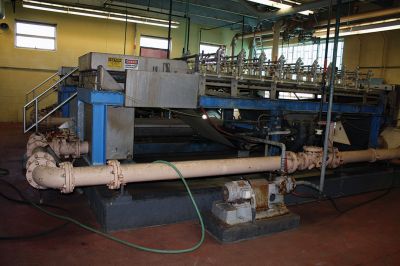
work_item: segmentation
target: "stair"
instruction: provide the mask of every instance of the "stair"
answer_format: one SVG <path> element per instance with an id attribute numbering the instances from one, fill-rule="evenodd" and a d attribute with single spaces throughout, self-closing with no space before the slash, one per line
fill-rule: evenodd
<path id="1" fill-rule="evenodd" d="M 43 116 L 39 118 L 39 102 L 42 101 L 57 91 L 59 84 L 70 76 L 78 70 L 78 66 L 72 69 L 72 70 L 62 77 L 49 87 L 43 91 L 43 85 L 58 75 L 58 72 L 55 73 L 42 82 L 26 93 L 25 98 L 25 104 L 23 108 L 23 117 L 24 133 L 25 133 L 35 128 L 36 132 L 38 131 L 38 127 L 41 122 L 47 118 L 65 104 L 67 103 L 77 95 L 77 93 L 73 94 L 62 102 L 58 104 Z M 34 112 L 34 116 L 33 120 L 30 124 L 27 119 L 28 112 Z"/>

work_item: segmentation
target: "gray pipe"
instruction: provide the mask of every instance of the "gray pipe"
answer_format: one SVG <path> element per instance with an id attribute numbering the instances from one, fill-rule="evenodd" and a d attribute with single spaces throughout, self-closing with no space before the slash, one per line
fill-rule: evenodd
<path id="1" fill-rule="evenodd" d="M 336 13 L 335 31 L 334 44 L 333 54 L 332 67 L 330 79 L 330 88 L 327 115 L 324 142 L 322 162 L 321 169 L 320 182 L 319 186 L 321 194 L 323 191 L 325 179 L 328 151 L 328 146 L 330 131 L 330 127 L 332 112 L 333 101 L 334 89 L 334 85 L 336 69 L 337 53 L 339 36 L 341 8 L 341 0 L 337 0 L 338 3 Z"/>

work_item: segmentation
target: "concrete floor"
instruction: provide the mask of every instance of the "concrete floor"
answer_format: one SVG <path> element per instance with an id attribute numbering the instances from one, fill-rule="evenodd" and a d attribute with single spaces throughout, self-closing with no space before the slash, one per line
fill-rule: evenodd
<path id="1" fill-rule="evenodd" d="M 191 254 L 177 255 L 161 255 L 142 252 L 120 245 L 72 225 L 45 237 L 30 240 L 0 241 L 0 265 L 74 265 L 78 264 L 97 265 L 271 265 L 400 265 L 400 189 L 395 189 L 383 198 L 353 210 L 343 215 L 338 215 L 328 202 L 311 203 L 289 208 L 301 216 L 301 226 L 297 229 L 234 244 L 220 245 L 208 234 L 201 248 Z M 114 233 L 113 235 L 145 246 L 161 248 L 186 248 L 198 241 L 200 229 L 196 222 L 190 221 L 183 223 Z M 25 150 L 26 137 L 21 132 L 21 126 L 17 124 L 0 124 L 0 167 L 10 169 L 10 175 L 4 178 L 16 184 L 29 198 L 38 199 L 38 191 L 31 189 L 25 180 L 21 168 L 21 159 Z M 18 205 L 0 198 L 0 235 L 29 234 L 61 223 L 55 219 L 47 216 L 28 206 Z M 46 202 L 63 206 L 70 211 L 69 215 L 87 224 L 98 227 L 84 196 L 77 193 L 70 195 L 61 195 L 57 192 L 47 192 L 45 196 Z M 377 192 L 337 200 L 340 207 L 345 208 L 375 196 Z M 13 191 L 0 184 L 0 191 L 16 198 Z"/>

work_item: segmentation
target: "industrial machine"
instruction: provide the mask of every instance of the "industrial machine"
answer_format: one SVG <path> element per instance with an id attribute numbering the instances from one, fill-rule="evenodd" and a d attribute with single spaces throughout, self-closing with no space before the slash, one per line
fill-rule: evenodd
<path id="1" fill-rule="evenodd" d="M 193 217 L 176 191 L 172 193 L 169 200 L 153 198 L 159 208 L 149 210 L 148 205 L 133 196 L 124 197 L 129 191 L 128 183 L 177 179 L 176 173 L 166 165 L 147 163 L 146 156 L 158 159 L 179 158 L 174 164 L 185 178 L 229 176 L 222 184 L 223 189 L 198 195 L 201 208 L 210 217 L 206 222 L 210 231 L 222 241 L 237 241 L 239 237 L 225 238 L 227 228 L 243 225 L 256 226 L 248 237 L 295 227 L 299 222 L 298 216 L 291 214 L 286 205 L 287 196 L 299 185 L 305 184 L 319 188 L 314 180 L 298 180 L 295 171 L 309 171 L 322 167 L 322 136 L 326 127 L 325 115 L 328 110 L 325 80 L 335 71 L 335 103 L 332 108 L 333 121 L 329 126 L 331 133 L 327 166 L 333 169 L 345 164 L 399 159 L 400 151 L 397 147 L 378 147 L 379 136 L 384 127 L 396 119 L 395 87 L 373 78 L 370 72 L 329 69 L 325 73 L 316 60 L 311 66 L 305 66 L 300 58 L 295 64 L 286 64 L 282 55 L 277 62 L 267 61 L 264 52 L 257 58 L 247 59 L 243 49 L 237 56 L 227 56 L 223 46 L 216 53 L 194 55 L 172 60 L 99 53 L 89 53 L 79 58 L 79 67 L 69 69 L 56 84 L 26 103 L 24 110 L 24 132 L 36 128 L 28 141 L 27 180 L 34 187 L 40 189 L 52 188 L 68 194 L 78 187 L 89 187 L 87 193 L 101 223 L 108 230 L 165 223 Z M 60 129 L 44 131 L 40 126 L 63 107 L 62 114 L 69 122 Z M 59 95 L 56 107 L 40 111 L 39 102 L 52 91 L 58 91 Z M 127 190 L 110 196 L 96 185 L 106 185 L 110 189 L 122 189 L 125 185 Z M 174 218 L 166 212 L 164 203 L 175 203 L 178 210 Z M 139 217 L 132 212 L 115 211 L 118 208 L 130 208 L 143 216 Z M 255 178 L 247 176 L 254 173 L 263 173 Z M 200 154 L 207 156 L 207 160 L 198 159 Z M 281 219 L 290 219 L 284 227 Z M 148 214 L 152 219 L 141 220 Z M 116 216 L 124 221 L 121 226 Z M 270 226 L 271 221 L 280 225 Z M 336 190 L 337 195 L 343 192 Z"/>

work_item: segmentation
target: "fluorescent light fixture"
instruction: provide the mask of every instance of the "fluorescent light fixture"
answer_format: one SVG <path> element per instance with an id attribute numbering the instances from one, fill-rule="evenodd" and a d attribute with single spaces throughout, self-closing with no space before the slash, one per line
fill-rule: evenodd
<path id="1" fill-rule="evenodd" d="M 358 24 L 354 25 L 345 25 L 340 27 L 339 36 L 345 36 L 362 34 L 378 32 L 385 31 L 400 29 L 400 21 L 399 17 L 394 19 L 389 19 Z M 318 37 L 326 37 L 326 29 L 322 29 L 316 31 L 314 35 Z M 334 37 L 334 33 L 330 33 L 330 37 Z"/>
<path id="2" fill-rule="evenodd" d="M 26 8 L 67 14 L 83 16 L 97 18 L 114 20 L 119 21 L 125 21 L 133 23 L 143 24 L 164 27 L 168 27 L 168 20 L 146 17 L 128 14 L 93 9 L 59 4 L 45 2 L 32 0 L 23 0 L 23 7 Z M 173 21 L 171 23 L 171 28 L 178 28 L 179 22 Z"/>
<path id="3" fill-rule="evenodd" d="M 392 26 L 387 25 L 389 26 L 384 26 L 376 28 L 367 29 L 359 30 L 344 32 L 340 33 L 340 36 L 345 36 L 361 34 L 373 33 L 377 32 L 394 30 L 399 29 L 400 29 L 400 25 L 390 25 Z"/>
<path id="4" fill-rule="evenodd" d="M 290 5 L 279 2 L 276 2 L 271 0 L 248 0 L 248 1 L 264 5 L 280 9 L 287 9 L 293 7 Z M 307 15 L 307 16 L 314 13 L 310 10 L 307 10 L 299 12 L 300 14 Z M 289 1 L 295 5 L 300 5 L 302 4 L 294 1 Z"/>

